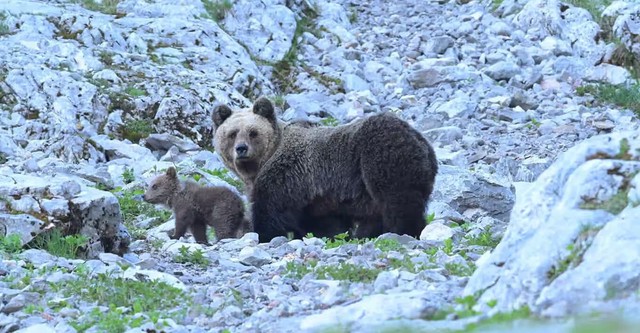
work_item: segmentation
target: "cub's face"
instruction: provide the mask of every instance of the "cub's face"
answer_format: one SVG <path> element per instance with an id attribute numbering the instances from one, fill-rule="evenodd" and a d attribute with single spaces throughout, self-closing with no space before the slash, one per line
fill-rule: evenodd
<path id="1" fill-rule="evenodd" d="M 273 107 L 270 101 L 265 98 L 259 98 L 251 110 L 245 110 L 233 111 L 225 105 L 217 106 L 212 115 L 215 127 L 214 146 L 226 165 L 242 178 L 253 177 L 265 161 L 269 159 L 274 150 L 278 138 L 277 123 Z"/>
<path id="2" fill-rule="evenodd" d="M 152 180 L 143 196 L 143 200 L 149 203 L 156 204 L 164 204 L 166 205 L 169 200 L 177 190 L 179 185 L 179 180 L 178 180 L 175 168 L 171 167 L 164 174 L 158 176 Z"/>

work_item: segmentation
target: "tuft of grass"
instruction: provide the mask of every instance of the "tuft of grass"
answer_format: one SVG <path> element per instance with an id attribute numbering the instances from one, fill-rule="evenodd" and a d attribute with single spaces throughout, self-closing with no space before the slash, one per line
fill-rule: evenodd
<path id="1" fill-rule="evenodd" d="M 223 21 L 227 13 L 232 9 L 233 5 L 230 0 L 202 0 L 205 9 L 208 14 L 209 18 L 217 22 Z"/>
<path id="2" fill-rule="evenodd" d="M 325 243 L 325 248 L 328 249 L 339 247 L 345 244 L 361 244 L 367 241 L 365 240 L 367 239 L 349 239 L 349 232 L 347 231 L 348 232 L 341 233 L 334 236 L 333 239 L 325 238 L 324 237 Z"/>
<path id="3" fill-rule="evenodd" d="M 406 248 L 399 242 L 395 239 L 388 238 L 386 239 L 379 239 L 374 242 L 374 246 L 384 252 L 394 251 L 401 252 L 405 252 Z"/>
<path id="4" fill-rule="evenodd" d="M 472 263 L 468 266 L 456 263 L 447 263 L 445 264 L 445 268 L 451 275 L 460 276 L 471 276 L 475 270 L 475 265 Z"/>
<path id="5" fill-rule="evenodd" d="M 353 282 L 373 282 L 382 269 L 374 268 L 368 268 L 355 265 L 350 263 L 342 262 L 337 265 L 325 265 L 319 266 L 317 260 L 312 260 L 307 263 L 288 262 L 285 267 L 286 275 L 289 276 L 300 279 L 309 273 L 313 273 L 317 279 L 347 280 Z"/>
<path id="6" fill-rule="evenodd" d="M 80 0 L 76 2 L 78 2 L 84 7 L 89 10 L 101 12 L 105 14 L 114 15 L 118 14 L 117 10 L 117 6 L 121 0 L 103 0 L 99 1 L 93 0 Z"/>
<path id="7" fill-rule="evenodd" d="M 493 11 L 497 10 L 503 2 L 503 0 L 492 0 L 491 2 Z"/>
<path id="8" fill-rule="evenodd" d="M 135 181 L 135 176 L 133 172 L 133 168 L 126 168 L 125 166 L 125 170 L 122 175 L 124 183 L 127 184 L 131 183 L 131 182 Z"/>
<path id="9" fill-rule="evenodd" d="M 189 248 L 183 245 L 179 248 L 179 252 L 174 258 L 174 262 L 181 263 L 191 263 L 195 265 L 205 267 L 209 265 L 210 261 L 207 257 L 204 256 L 204 252 L 200 249 L 192 250 L 194 251 L 189 251 Z"/>
<path id="10" fill-rule="evenodd" d="M 466 238 L 467 240 L 467 244 L 472 245 L 484 246 L 494 248 L 498 245 L 501 239 L 497 237 L 493 237 L 492 233 L 487 228 L 475 236 L 471 236 Z"/>
<path id="11" fill-rule="evenodd" d="M 107 273 L 102 273 L 91 276 L 87 272 L 81 271 L 78 279 L 68 280 L 50 284 L 51 289 L 73 299 L 109 308 L 108 311 L 103 312 L 97 307 L 84 315 L 80 316 L 77 321 L 70 323 L 74 328 L 81 332 L 95 326 L 101 332 L 124 332 L 128 328 L 138 327 L 145 321 L 150 320 L 154 323 L 158 323 L 160 318 L 170 318 L 178 322 L 184 318 L 191 303 L 191 298 L 179 289 L 164 282 L 155 280 L 145 281 L 139 281 L 115 277 Z"/>
<path id="12" fill-rule="evenodd" d="M 71 259 L 79 258 L 79 250 L 88 244 L 88 238 L 83 235 L 70 235 L 64 236 L 60 230 L 56 228 L 50 231 L 41 233 L 33 239 L 30 243 L 32 247 L 45 250 L 54 256 L 63 257 Z"/>
<path id="13" fill-rule="evenodd" d="M 149 95 L 148 94 L 146 90 L 130 86 L 123 91 L 127 94 L 133 97 L 137 97 Z"/>
<path id="14" fill-rule="evenodd" d="M 444 245 L 442 248 L 443 252 L 449 256 L 453 254 L 453 241 L 451 238 L 444 240 Z"/>
<path id="15" fill-rule="evenodd" d="M 146 138 L 152 133 L 153 129 L 151 121 L 147 119 L 135 119 L 131 120 L 126 120 L 122 128 L 122 137 L 129 140 L 134 143 L 138 143 L 142 138 Z"/>
<path id="16" fill-rule="evenodd" d="M 632 110 L 640 117 L 640 84 L 637 83 L 630 86 L 606 84 L 594 84 L 581 86 L 576 88 L 576 94 L 582 96 L 589 94 L 602 103 L 609 103 Z"/>
<path id="17" fill-rule="evenodd" d="M 18 234 L 11 234 L 7 236 L 0 236 L 0 253 L 15 254 L 21 252 L 23 246 L 21 238 Z"/>
<path id="18" fill-rule="evenodd" d="M 322 125 L 327 126 L 335 127 L 335 126 L 339 125 L 339 121 L 333 117 L 329 116 L 329 117 L 324 118 L 319 121 Z"/>

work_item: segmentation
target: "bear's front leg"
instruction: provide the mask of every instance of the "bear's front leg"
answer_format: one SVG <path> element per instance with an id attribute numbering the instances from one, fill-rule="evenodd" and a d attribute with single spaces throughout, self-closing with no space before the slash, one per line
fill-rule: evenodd
<path id="1" fill-rule="evenodd" d="M 176 212 L 175 217 L 175 223 L 174 234 L 169 238 L 174 239 L 180 239 L 185 234 L 187 230 L 194 222 L 194 217 L 193 213 L 188 210 L 184 210 Z"/>
<path id="2" fill-rule="evenodd" d="M 296 215 L 289 210 L 285 211 L 278 211 L 276 208 L 276 204 L 271 198 L 263 200 L 259 198 L 253 203 L 252 208 L 253 229 L 259 236 L 259 243 L 265 243 L 270 241 L 274 238 L 280 236 L 287 236 L 289 232 L 293 232 L 295 238 L 302 238 L 302 232 L 299 227 L 297 227 Z"/>

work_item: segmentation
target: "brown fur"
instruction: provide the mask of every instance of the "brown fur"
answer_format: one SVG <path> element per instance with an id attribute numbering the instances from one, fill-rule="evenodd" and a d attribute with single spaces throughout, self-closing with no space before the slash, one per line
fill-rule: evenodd
<path id="1" fill-rule="evenodd" d="M 267 98 L 259 98 L 251 110 L 233 111 L 225 105 L 217 106 L 213 113 L 215 129 L 215 147 L 225 164 L 245 182 L 252 205 L 253 230 L 258 233 L 261 242 L 292 232 L 297 239 L 310 232 L 318 236 L 330 236 L 357 226 L 355 237 L 374 237 L 388 231 L 418 237 L 424 225 L 424 210 L 432 191 L 438 169 L 437 161 L 432 147 L 422 135 L 401 119 L 386 113 L 373 115 L 347 125 L 334 127 L 320 126 L 289 126 L 277 120 L 272 104 Z M 247 147 L 250 153 L 239 159 L 236 147 Z"/>
<path id="2" fill-rule="evenodd" d="M 175 215 L 175 229 L 171 239 L 178 239 L 184 235 L 188 228 L 198 243 L 209 244 L 206 233 L 206 226 L 209 225 L 215 229 L 217 239 L 234 238 L 241 238 L 245 233 L 253 231 L 250 222 L 244 215 L 244 206 L 241 198 L 230 189 L 222 186 L 203 187 L 192 181 L 182 181 L 178 179 L 175 168 L 171 167 L 163 174 L 153 179 L 144 195 L 144 201 L 154 204 L 162 204 L 173 210 Z"/>

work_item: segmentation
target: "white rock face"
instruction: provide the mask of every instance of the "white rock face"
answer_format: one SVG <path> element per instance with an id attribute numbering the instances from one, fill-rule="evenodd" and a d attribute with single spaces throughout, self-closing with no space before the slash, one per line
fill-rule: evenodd
<path id="1" fill-rule="evenodd" d="M 640 263 L 634 259 L 640 252 L 640 234 L 633 222 L 640 212 L 639 204 L 630 200 L 629 193 L 635 193 L 634 179 L 640 170 L 640 135 L 636 132 L 623 132 L 593 137 L 566 152 L 522 194 L 518 196 L 504 237 L 493 253 L 478 267 L 465 289 L 466 295 L 483 290 L 478 305 L 492 299 L 497 300 L 496 310 L 507 311 L 526 305 L 545 315 L 560 316 L 590 311 L 610 301 L 625 297 L 637 291 L 640 278 Z"/>
<path id="2" fill-rule="evenodd" d="M 224 22 L 224 28 L 244 45 L 246 46 L 250 53 L 262 60 L 274 62 L 281 60 L 291 47 L 297 23 L 294 13 L 279 1 L 275 0 L 250 1 L 246 0 L 235 1 L 232 8 L 225 17 Z"/>

